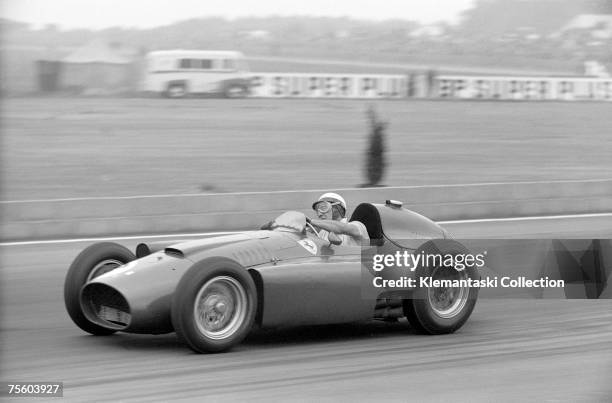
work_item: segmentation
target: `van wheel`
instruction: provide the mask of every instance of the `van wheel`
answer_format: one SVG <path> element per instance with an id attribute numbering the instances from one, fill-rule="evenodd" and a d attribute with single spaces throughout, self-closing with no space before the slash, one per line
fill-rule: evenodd
<path id="1" fill-rule="evenodd" d="M 239 85 L 230 85 L 225 91 L 225 97 L 228 98 L 242 98 L 246 97 L 247 93 L 247 91 L 246 87 Z"/>
<path id="2" fill-rule="evenodd" d="M 186 88 L 184 84 L 170 84 L 166 92 L 166 96 L 169 98 L 183 98 L 185 97 L 187 93 Z"/>

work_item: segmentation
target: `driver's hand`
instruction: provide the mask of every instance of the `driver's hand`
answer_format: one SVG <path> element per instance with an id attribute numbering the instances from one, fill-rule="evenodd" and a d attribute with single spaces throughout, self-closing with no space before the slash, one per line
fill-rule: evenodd
<path id="1" fill-rule="evenodd" d="M 311 219 L 310 218 L 306 216 L 306 223 L 311 224 L 312 226 Z"/>
<path id="2" fill-rule="evenodd" d="M 339 245 L 342 243 L 342 239 L 336 234 L 332 232 L 331 231 L 328 235 L 328 240 L 330 243 L 330 245 Z"/>

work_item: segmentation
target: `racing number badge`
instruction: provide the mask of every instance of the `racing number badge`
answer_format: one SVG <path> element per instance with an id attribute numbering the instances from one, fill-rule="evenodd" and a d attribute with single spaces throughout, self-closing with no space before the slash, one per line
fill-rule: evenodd
<path id="1" fill-rule="evenodd" d="M 303 239 L 297 242 L 305 249 L 309 252 L 314 255 L 316 255 L 318 250 L 316 245 L 312 240 L 308 239 Z"/>

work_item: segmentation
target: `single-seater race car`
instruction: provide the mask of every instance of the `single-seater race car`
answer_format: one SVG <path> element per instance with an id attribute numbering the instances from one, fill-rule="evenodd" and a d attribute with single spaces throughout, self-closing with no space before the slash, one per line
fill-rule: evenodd
<path id="1" fill-rule="evenodd" d="M 476 303 L 478 288 L 418 286 L 396 289 L 372 287 L 374 277 L 381 274 L 364 262 L 364 256 L 409 252 L 415 254 L 433 251 L 454 254 L 467 253 L 463 246 L 450 238 L 447 232 L 433 221 L 402 207 L 400 202 L 389 201 L 385 204 L 362 203 L 354 211 L 351 220 L 359 220 L 366 226 L 370 239 L 368 245 L 358 246 L 333 245 L 320 237 L 301 212 L 284 212 L 272 222 L 268 229 L 186 241 L 140 243 L 134 254 L 123 245 L 107 242 L 93 244 L 81 252 L 72 263 L 65 279 L 64 297 L 68 314 L 79 328 L 94 335 L 108 335 L 118 331 L 130 333 L 160 334 L 175 331 L 178 337 L 196 352 L 221 352 L 239 343 L 255 326 L 262 328 L 357 322 L 375 319 L 391 321 L 406 317 L 413 328 L 422 333 L 439 334 L 454 332 L 466 322 Z M 480 278 L 475 269 L 456 270 L 448 267 L 417 267 L 414 271 L 406 270 L 405 275 L 416 279 L 426 275 L 434 279 Z"/>

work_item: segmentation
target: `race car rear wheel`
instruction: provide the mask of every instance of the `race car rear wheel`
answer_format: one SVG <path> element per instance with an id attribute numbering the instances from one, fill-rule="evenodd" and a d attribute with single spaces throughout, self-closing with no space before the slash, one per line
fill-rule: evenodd
<path id="1" fill-rule="evenodd" d="M 202 261 L 192 266 L 179 282 L 175 291 L 172 303 L 172 322 L 178 337 L 185 342 L 195 351 L 200 353 L 209 352 L 220 352 L 228 349 L 240 342 L 248 334 L 252 327 L 256 313 L 257 303 L 256 287 L 250 275 L 244 268 L 234 261 L 223 258 L 211 258 Z"/>
<path id="2" fill-rule="evenodd" d="M 410 300 L 404 300 L 404 312 L 410 323 L 419 333 L 434 334 L 452 333 L 461 327 L 467 321 L 473 310 L 477 299 L 479 287 L 459 287 L 437 286 L 433 285 L 429 287 L 418 287 Z M 421 277 L 431 277 L 432 283 L 438 280 L 478 280 L 480 276 L 475 267 L 461 269 L 454 267 L 438 266 L 433 268 L 425 267 L 418 267 L 416 271 L 418 285 Z M 453 241 L 431 241 L 424 245 L 422 249 L 425 255 L 431 254 L 454 255 L 470 253 L 467 249 L 457 242 Z"/>
<path id="3" fill-rule="evenodd" d="M 83 330 L 94 335 L 109 335 L 116 331 L 98 325 L 88 320 L 84 314 L 81 306 L 80 299 L 81 290 L 84 285 L 95 278 L 135 259 L 135 255 L 129 250 L 123 246 L 118 244 L 108 242 L 92 244 L 82 251 L 75 259 L 71 265 L 65 278 L 64 291 L 64 299 L 66 308 L 69 315 L 75 324 Z"/>

